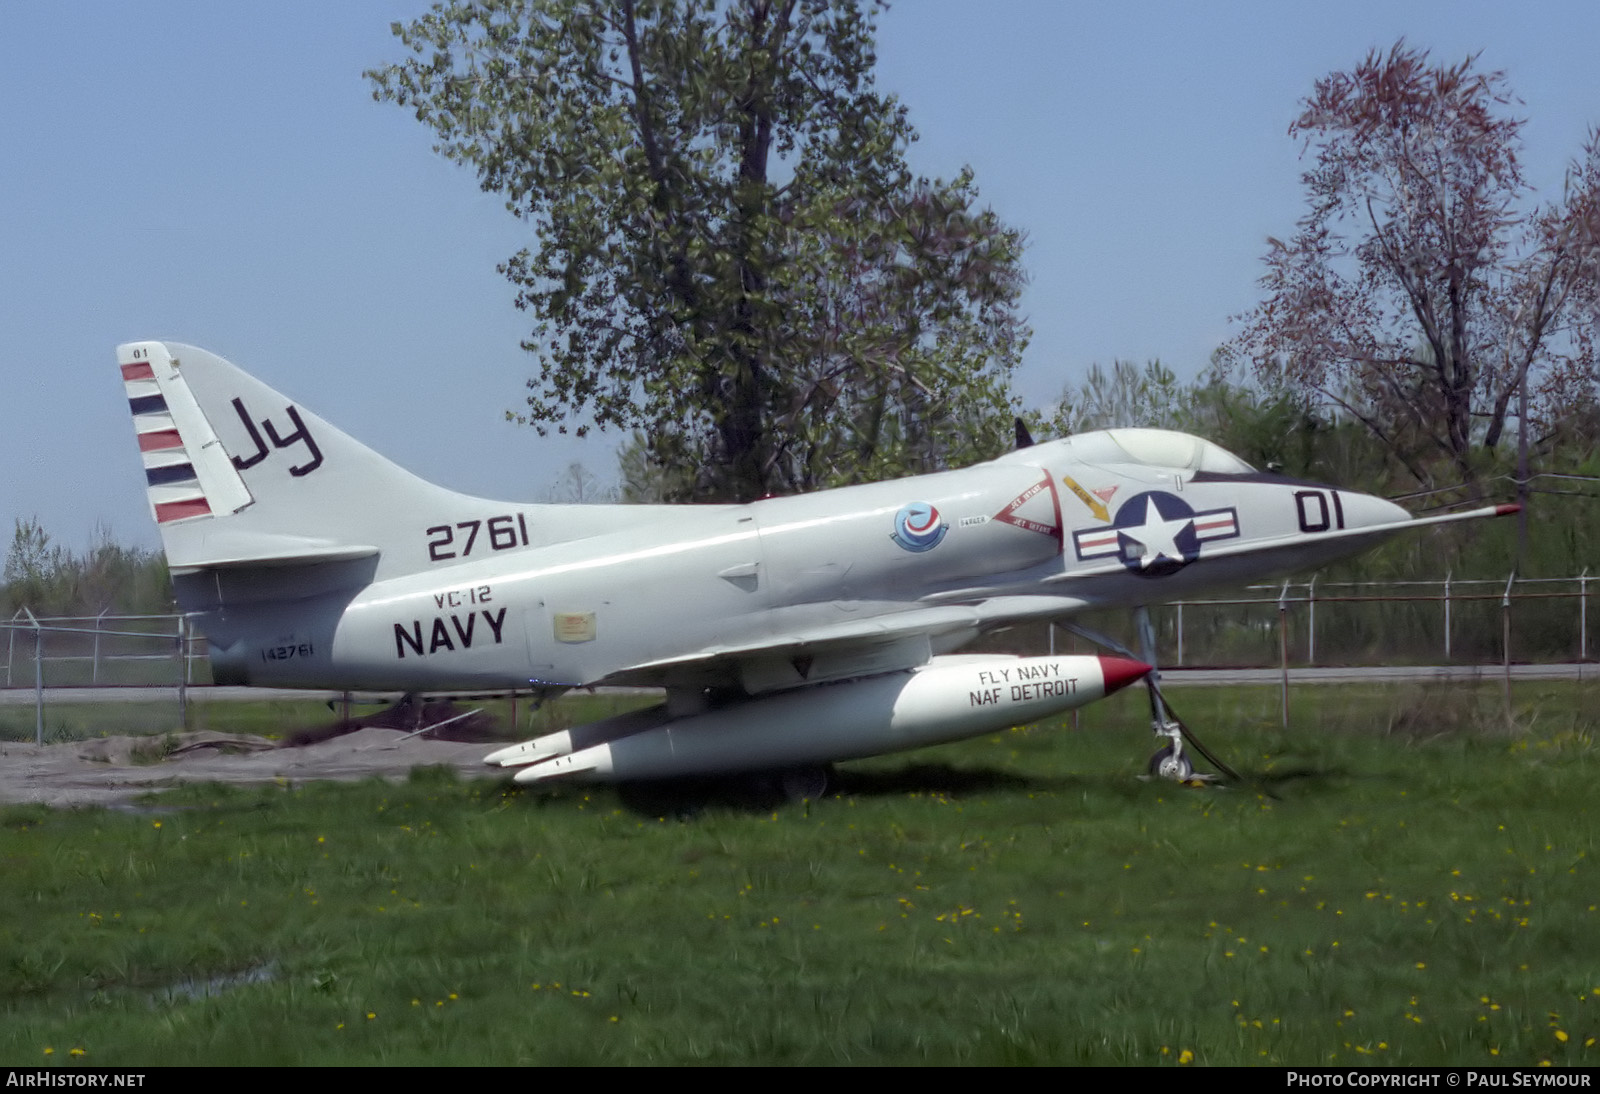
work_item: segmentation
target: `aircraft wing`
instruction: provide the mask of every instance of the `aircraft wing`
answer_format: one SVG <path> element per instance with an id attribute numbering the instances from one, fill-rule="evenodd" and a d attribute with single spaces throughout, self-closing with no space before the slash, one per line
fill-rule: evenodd
<path id="1" fill-rule="evenodd" d="M 923 664 L 934 654 L 952 651 L 982 633 L 1016 623 L 1066 618 L 1087 606 L 1087 601 L 1064 596 L 999 596 L 962 604 L 942 604 L 804 628 L 764 641 L 708 647 L 691 653 L 642 664 L 595 682 L 607 685 L 664 686 L 704 686 L 736 682 L 752 694 L 887 672 Z"/>

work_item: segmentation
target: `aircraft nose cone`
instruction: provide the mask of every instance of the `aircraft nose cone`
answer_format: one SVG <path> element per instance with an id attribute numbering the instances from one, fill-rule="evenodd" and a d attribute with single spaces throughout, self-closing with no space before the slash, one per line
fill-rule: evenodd
<path id="1" fill-rule="evenodd" d="M 1338 497 L 1343 513 L 1345 529 L 1356 529 L 1396 523 L 1411 520 L 1411 514 L 1402 507 L 1385 499 L 1365 494 L 1341 491 Z"/>

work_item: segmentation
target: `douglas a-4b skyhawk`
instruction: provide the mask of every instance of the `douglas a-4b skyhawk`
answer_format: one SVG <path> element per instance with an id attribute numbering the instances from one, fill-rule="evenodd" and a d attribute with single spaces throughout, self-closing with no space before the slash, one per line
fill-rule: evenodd
<path id="1" fill-rule="evenodd" d="M 563 778 L 608 781 L 820 768 L 832 762 L 960 739 L 1039 720 L 1092 701 L 1146 676 L 1152 657 L 962 655 L 955 652 L 983 633 L 1026 621 L 1064 621 L 1089 608 L 1147 605 L 1327 563 L 1419 526 L 1515 511 L 1508 505 L 1421 519 L 1380 498 L 1259 472 L 1207 440 L 1160 429 L 1111 429 L 1030 445 L 966 469 L 732 506 L 529 505 L 463 496 L 416 478 L 217 356 L 182 344 L 137 341 L 117 350 L 146 476 L 179 604 L 208 639 L 217 684 L 419 692 L 511 690 L 547 697 L 575 687 L 622 685 L 665 688 L 663 704 L 498 750 L 486 762 L 516 769 L 519 783 Z M 1179 735 L 1152 692 L 1162 774 L 1189 772 Z"/>

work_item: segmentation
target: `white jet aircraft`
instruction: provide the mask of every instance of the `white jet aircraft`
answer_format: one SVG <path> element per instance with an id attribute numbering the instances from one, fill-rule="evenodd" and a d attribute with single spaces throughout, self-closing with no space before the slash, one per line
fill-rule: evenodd
<path id="1" fill-rule="evenodd" d="M 979 735 L 1072 709 L 1146 676 L 1151 666 L 1130 657 L 961 655 L 954 652 L 985 632 L 1026 621 L 1063 621 L 1088 608 L 1147 605 L 1330 562 L 1416 527 L 1516 511 L 1506 505 L 1420 519 L 1384 499 L 1257 471 L 1211 442 L 1169 430 L 1111 429 L 1040 443 L 961 470 L 731 506 L 555 505 L 492 501 L 451 492 L 411 475 L 219 357 L 186 345 L 149 341 L 119 346 L 118 359 L 178 603 L 207 638 L 217 684 L 410 691 L 511 690 L 547 697 L 578 686 L 641 685 L 665 688 L 664 704 L 495 751 L 486 762 L 520 769 L 515 779 L 627 780 L 820 767 L 836 761 Z M 1158 732 L 1172 739 L 1156 758 L 1163 774 L 1188 775 L 1179 735 L 1153 695 Z"/>

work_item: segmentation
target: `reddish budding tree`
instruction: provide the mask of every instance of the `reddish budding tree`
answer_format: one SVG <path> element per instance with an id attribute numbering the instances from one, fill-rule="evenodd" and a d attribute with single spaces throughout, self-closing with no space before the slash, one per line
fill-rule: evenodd
<path id="1" fill-rule="evenodd" d="M 1235 344 L 1264 378 L 1303 388 L 1364 423 L 1422 483 L 1440 460 L 1465 482 L 1476 478 L 1475 450 L 1494 450 L 1501 442 L 1526 377 L 1533 389 L 1527 417 L 1535 430 L 1555 431 L 1574 405 L 1594 403 L 1597 259 L 1600 255 L 1600 134 L 1592 132 L 1558 202 L 1534 203 L 1519 166 L 1521 119 L 1515 118 L 1504 72 L 1476 72 L 1476 57 L 1453 67 L 1430 67 L 1427 53 L 1400 42 L 1385 55 L 1374 52 L 1353 70 L 1321 79 L 1289 133 L 1304 140 L 1315 162 L 1303 176 L 1309 208 L 1292 239 L 1270 241 L 1265 301 L 1245 316 L 1246 328 Z"/>

